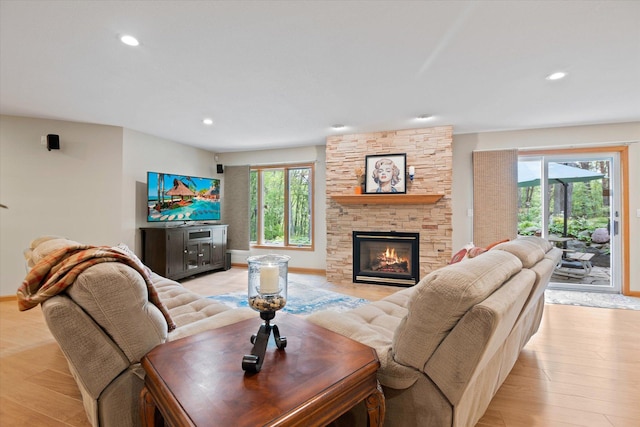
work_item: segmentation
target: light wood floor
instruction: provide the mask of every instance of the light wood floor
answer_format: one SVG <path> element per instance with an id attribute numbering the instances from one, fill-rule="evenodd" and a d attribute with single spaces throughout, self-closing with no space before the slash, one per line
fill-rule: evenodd
<path id="1" fill-rule="evenodd" d="M 569 426 L 640 427 L 640 326 L 640 311 L 620 310 L 554 305 L 547 305 L 540 329 L 524 349 L 511 373 L 495 397 L 478 426 Z M 19 312 L 15 301 L 0 302 L 0 426 L 90 426 L 85 417 L 79 392 L 68 370 L 65 359 L 46 327 L 39 307 L 26 312 Z M 206 296 L 246 289 L 246 269 L 233 268 L 228 271 L 202 276 L 182 282 L 186 287 Z M 399 288 L 375 285 L 350 284 L 337 286 L 326 282 L 324 277 L 291 273 L 290 280 L 311 283 L 324 288 L 372 300 L 380 299 Z"/>

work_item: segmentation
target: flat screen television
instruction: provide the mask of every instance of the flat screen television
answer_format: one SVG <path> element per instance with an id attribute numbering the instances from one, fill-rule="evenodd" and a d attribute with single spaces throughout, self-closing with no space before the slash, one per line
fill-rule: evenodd
<path id="1" fill-rule="evenodd" d="M 220 180 L 215 178 L 205 178 L 154 172 L 147 172 L 147 222 L 192 221 L 217 221 L 221 219 Z"/>

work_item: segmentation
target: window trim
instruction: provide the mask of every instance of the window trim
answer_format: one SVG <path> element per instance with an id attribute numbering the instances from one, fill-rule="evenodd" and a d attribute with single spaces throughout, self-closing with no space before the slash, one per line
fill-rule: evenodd
<path id="1" fill-rule="evenodd" d="M 310 210 L 310 222 L 311 244 L 307 246 L 292 245 L 284 243 L 281 245 L 272 245 L 259 242 L 254 243 L 250 241 L 250 248 L 261 249 L 293 250 L 304 251 L 315 251 L 315 164 L 311 162 L 309 163 L 293 163 L 269 165 L 254 165 L 249 168 L 250 173 L 257 172 L 257 184 L 258 188 L 257 195 L 257 206 L 263 206 L 262 199 L 262 175 L 260 172 L 271 169 L 284 169 L 284 204 L 285 208 L 284 229 L 284 242 L 289 242 L 289 213 L 290 209 L 289 202 L 289 169 L 310 168 L 310 187 L 311 191 Z M 259 210 L 257 224 L 257 236 L 260 240 L 263 235 L 263 215 L 261 207 Z"/>

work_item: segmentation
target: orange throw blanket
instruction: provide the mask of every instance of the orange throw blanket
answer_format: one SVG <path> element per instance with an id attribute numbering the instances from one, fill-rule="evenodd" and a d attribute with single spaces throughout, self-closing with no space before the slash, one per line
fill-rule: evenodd
<path id="1" fill-rule="evenodd" d="M 78 244 L 59 249 L 46 256 L 31 269 L 17 292 L 19 310 L 24 311 L 32 308 L 49 298 L 63 291 L 74 283 L 77 276 L 91 266 L 104 262 L 121 262 L 135 269 L 144 279 L 147 286 L 149 301 L 155 305 L 162 313 L 168 325 L 168 330 L 172 331 L 176 326 L 170 316 L 166 307 L 159 298 L 156 290 L 152 283 L 144 265 L 138 260 L 131 257 L 124 251 L 114 247 L 83 245 Z"/>

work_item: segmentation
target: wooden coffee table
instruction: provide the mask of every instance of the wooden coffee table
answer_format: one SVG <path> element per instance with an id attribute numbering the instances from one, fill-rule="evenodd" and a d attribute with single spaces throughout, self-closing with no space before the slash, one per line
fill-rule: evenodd
<path id="1" fill-rule="evenodd" d="M 293 315 L 278 312 L 271 324 L 276 324 L 287 341 L 286 349 L 278 350 L 271 337 L 262 369 L 259 373 L 245 373 L 242 368 L 242 357 L 252 351 L 251 335 L 256 334 L 262 321 L 256 311 L 256 318 L 201 333 L 157 346 L 143 358 L 142 365 L 146 373 L 145 386 L 141 393 L 141 411 L 144 426 L 162 426 L 164 421 L 169 426 L 323 426 L 331 422 L 364 399 L 368 410 L 370 426 L 382 426 L 385 408 L 384 399 L 376 375 L 379 364 L 375 351 L 369 347 L 313 324 Z"/>

